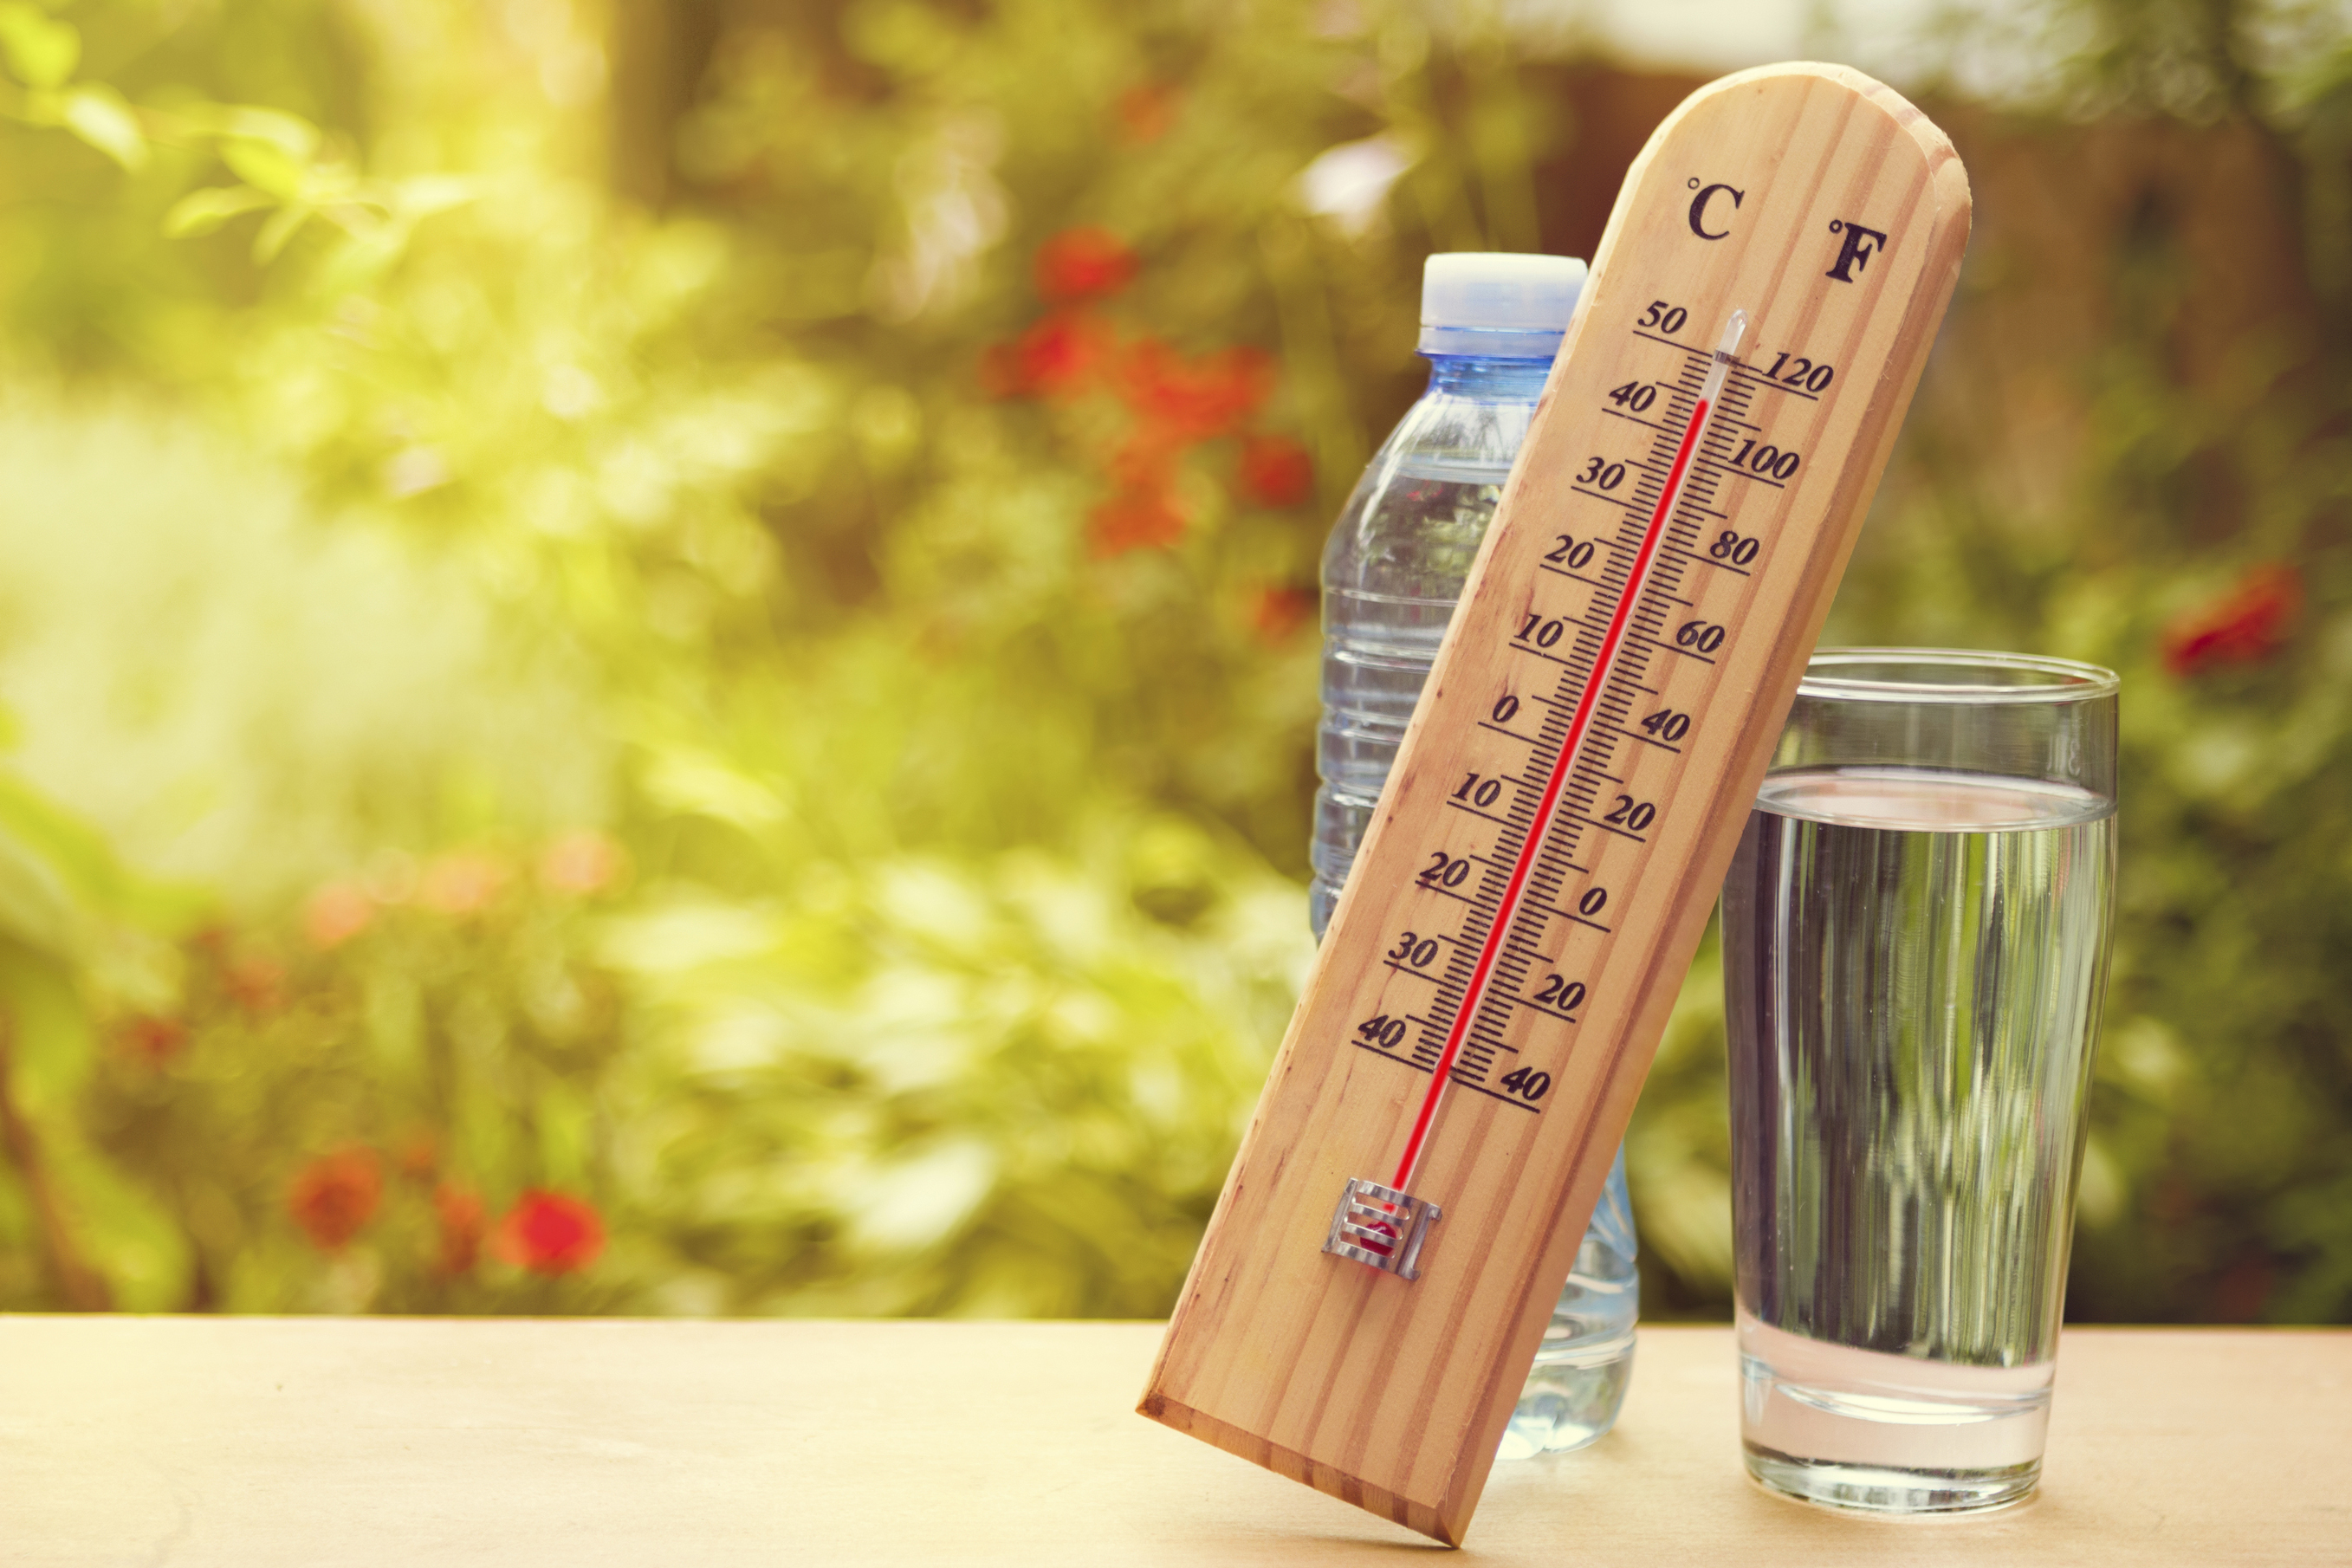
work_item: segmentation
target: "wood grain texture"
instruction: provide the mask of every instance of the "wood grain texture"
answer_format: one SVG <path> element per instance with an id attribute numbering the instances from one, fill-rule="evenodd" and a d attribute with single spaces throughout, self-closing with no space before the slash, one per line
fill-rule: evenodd
<path id="1" fill-rule="evenodd" d="M 1629 175 L 1588 288 L 1149 1381 L 1142 1413 L 1445 1542 L 1463 1539 L 1521 1381 L 1572 1259 L 1955 281 L 1969 224 L 1966 175 L 1940 132 L 1889 89 L 1845 68 L 1797 64 L 1738 74 L 1696 93 L 1662 126 Z M 1526 837 L 1528 781 L 1549 775 L 1592 660 L 1643 537 L 1710 351 L 1735 307 L 1751 321 L 1700 463 L 1673 516 L 1595 721 L 1528 896 L 1550 911 L 1517 924 L 1412 1192 L 1444 1207 L 1413 1283 L 1323 1253 L 1320 1245 L 1348 1177 L 1388 1182 L 1444 1037 Z M 1513 793 L 1483 814 L 1455 795 L 1469 775 L 1510 781 Z M 1446 944 L 1426 973 L 1395 955 L 1405 931 Z M 1588 993 L 1573 1019 L 1538 1005 L 1554 978 Z M 1657 711 L 1685 715 L 1689 728 L 1671 748 L 1637 729 Z M 1465 858 L 1477 873 L 1453 891 L 1422 874 Z M 1509 1089 L 1512 1068 L 1546 1075 L 1540 1107 Z M 1375 1018 L 1409 1019 L 1412 1033 L 1383 1045 L 1359 1026 Z M 1689 623 L 1723 628 L 1720 647 L 1678 641 Z M 1708 553 L 1724 537 L 1758 542 L 1753 558 Z M 1832 368 L 1791 382 L 1788 365 Z M 1576 572 L 1577 543 L 1598 552 Z"/>
<path id="2" fill-rule="evenodd" d="M 1432 1550 L 1395 1527 L 1142 1421 L 1126 1408 L 1159 1341 L 1159 1324 L 667 1322 L 0 1317 L 0 1564 L 22 1568 L 626 1568 L 676 1563 L 702 1568 L 1321 1568 Z M 1621 1424 L 1591 1450 L 1497 1466 L 1466 1558 L 1500 1568 L 1635 1568 L 1736 1562 L 1745 1568 L 2000 1563 L 2005 1568 L 2345 1563 L 2352 1553 L 2352 1332 L 2071 1330 L 2063 1337 L 2042 1494 L 2021 1508 L 1975 1520 L 1895 1521 L 1844 1516 L 1770 1498 L 1744 1479 L 1738 1458 L 1737 1358 L 1728 1329 L 1644 1329 Z"/>

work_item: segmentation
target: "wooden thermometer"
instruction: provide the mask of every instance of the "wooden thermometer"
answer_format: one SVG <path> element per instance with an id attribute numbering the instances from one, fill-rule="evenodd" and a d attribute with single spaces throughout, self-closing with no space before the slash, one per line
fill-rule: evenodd
<path id="1" fill-rule="evenodd" d="M 1606 1174 L 1952 289 L 1969 226 L 1967 178 L 1946 137 L 1894 91 L 1850 68 L 1796 63 L 1735 74 L 1696 93 L 1654 135 L 1622 189 L 1584 296 L 1152 1371 L 1142 1413 L 1448 1543 L 1460 1541 Z"/>

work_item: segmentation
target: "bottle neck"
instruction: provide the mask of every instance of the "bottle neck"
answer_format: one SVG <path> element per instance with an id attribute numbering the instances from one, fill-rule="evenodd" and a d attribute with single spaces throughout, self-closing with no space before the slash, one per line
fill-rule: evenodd
<path id="1" fill-rule="evenodd" d="M 1483 401 L 1534 402 L 1539 397 L 1552 364 L 1551 358 L 1500 357 L 1427 353 L 1432 369 L 1427 391 Z"/>

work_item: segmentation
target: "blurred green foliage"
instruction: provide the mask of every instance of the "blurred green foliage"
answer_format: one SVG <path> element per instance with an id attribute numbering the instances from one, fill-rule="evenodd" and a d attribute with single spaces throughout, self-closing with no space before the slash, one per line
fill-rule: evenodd
<path id="1" fill-rule="evenodd" d="M 582 0 L 184 5 L 0 4 L 0 1307 L 1150 1315 L 1172 1299 L 1302 975 L 1316 562 L 1328 517 L 1419 380 L 1410 348 L 1423 253 L 1562 245 L 1548 181 L 1600 132 L 1586 67 L 1536 60 L 1488 7 L 684 0 L 607 10 Z M 2352 584 L 2345 579 L 2352 45 L 2308 16 L 2201 5 L 2069 7 L 2065 66 L 2035 111 L 1937 105 L 1979 172 L 1979 243 L 1832 637 L 2025 648 L 2111 662 L 2127 678 L 2124 906 L 2076 1270 L 2076 1312 L 2123 1319 L 2352 1317 L 2352 990 L 2346 984 Z M 1719 997 L 1710 951 L 1687 984 L 1628 1146 L 1654 1307 L 1720 1311 L 1729 1289 Z M 2120 196 L 2086 242 L 2028 200 L 2091 147 Z M 2217 236 L 2211 191 L 2251 169 L 2279 194 L 2262 226 Z M 2215 316 L 2208 284 L 2228 256 L 2251 256 L 2268 314 Z"/>

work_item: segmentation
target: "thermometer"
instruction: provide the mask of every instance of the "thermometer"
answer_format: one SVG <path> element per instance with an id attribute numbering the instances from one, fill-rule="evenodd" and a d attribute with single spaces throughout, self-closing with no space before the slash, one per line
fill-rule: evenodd
<path id="1" fill-rule="evenodd" d="M 1625 180 L 1573 322 L 1161 1347 L 1143 1413 L 1446 1542 L 1459 1542 L 1605 1176 L 1953 286 L 1969 226 L 1966 175 L 1942 132 L 1889 89 L 1842 67 L 1789 64 L 1730 76 L 1693 95 L 1656 132 Z"/>

